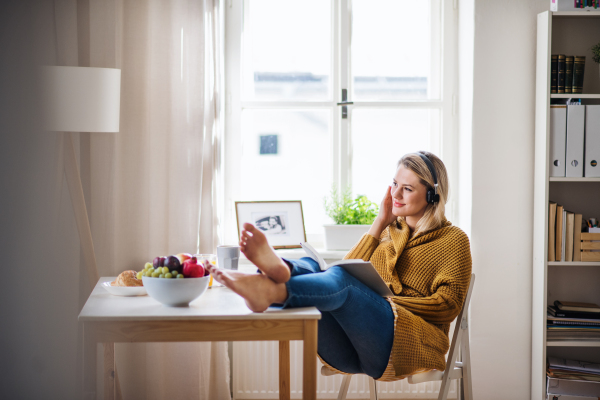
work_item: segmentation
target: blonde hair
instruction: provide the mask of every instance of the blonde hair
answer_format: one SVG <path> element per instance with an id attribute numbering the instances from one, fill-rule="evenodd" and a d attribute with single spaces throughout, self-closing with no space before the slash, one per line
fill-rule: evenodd
<path id="1" fill-rule="evenodd" d="M 426 163 L 418 153 L 421 153 L 429 159 L 433 165 L 437 176 L 437 193 L 439 196 L 439 202 L 427 205 L 424 215 L 418 222 L 413 233 L 412 238 L 423 233 L 441 228 L 445 217 L 445 205 L 447 201 L 449 193 L 449 186 L 447 172 L 444 164 L 441 159 L 432 153 L 424 151 L 416 153 L 410 153 L 403 156 L 399 161 L 397 166 L 400 167 L 401 165 L 415 173 L 419 178 L 421 183 L 429 189 L 434 190 L 434 179 Z"/>

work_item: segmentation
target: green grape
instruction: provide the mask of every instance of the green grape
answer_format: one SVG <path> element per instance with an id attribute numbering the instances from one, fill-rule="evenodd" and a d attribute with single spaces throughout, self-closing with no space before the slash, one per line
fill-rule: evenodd
<path id="1" fill-rule="evenodd" d="M 170 273 L 166 273 L 165 275 L 164 273 L 164 278 L 165 278 L 169 279 L 173 277 L 174 276 Z"/>
<path id="2" fill-rule="evenodd" d="M 139 279 L 142 279 L 143 273 L 143 271 L 139 271 L 141 272 L 138 272 L 136 276 L 138 280 Z"/>
<path id="3" fill-rule="evenodd" d="M 161 274 L 163 273 L 159 274 L 159 278 L 164 278 L 165 276 L 165 274 Z"/>
<path id="4" fill-rule="evenodd" d="M 156 271 L 154 272 L 152 272 L 151 276 L 154 278 L 158 278 L 160 275 L 160 273 Z"/>
<path id="5" fill-rule="evenodd" d="M 162 267 L 162 273 L 165 274 L 170 272 L 168 267 Z"/>
<path id="6" fill-rule="evenodd" d="M 148 277 L 152 277 L 153 271 L 148 269 L 147 271 L 146 269 L 145 276 Z"/>
<path id="7" fill-rule="evenodd" d="M 178 274 L 177 277 L 177 279 L 183 279 L 184 277 L 184 275 L 182 274 Z"/>
<path id="8" fill-rule="evenodd" d="M 152 264 L 150 262 L 146 262 L 145 265 L 145 269 L 152 268 L 153 268 Z"/>

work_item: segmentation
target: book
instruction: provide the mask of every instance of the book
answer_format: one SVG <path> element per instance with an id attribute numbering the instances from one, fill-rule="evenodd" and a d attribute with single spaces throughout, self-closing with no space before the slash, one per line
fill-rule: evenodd
<path id="1" fill-rule="evenodd" d="M 583 93 L 583 86 L 585 66 L 585 62 L 586 56 L 575 56 L 574 59 L 573 74 L 572 93 Z"/>
<path id="2" fill-rule="evenodd" d="M 554 306 L 548 306 L 547 311 L 551 316 L 555 317 L 574 318 L 591 319 L 600 320 L 600 313 L 586 312 L 581 312 L 567 311 L 559 310 Z"/>
<path id="3" fill-rule="evenodd" d="M 365 261 L 361 259 L 340 260 L 328 265 L 318 252 L 309 244 L 302 241 L 301 246 L 310 257 L 317 262 L 321 270 L 324 271 L 334 266 L 339 266 L 343 268 L 352 276 L 357 279 L 382 297 L 392 297 L 394 294 L 369 261 Z"/>
<path id="4" fill-rule="evenodd" d="M 577 318 L 559 317 L 555 317 L 548 313 L 547 316 L 547 321 L 555 321 L 563 323 L 571 322 L 581 324 L 583 324 L 600 325 L 600 320 L 598 319 L 586 318 Z"/>
<path id="5" fill-rule="evenodd" d="M 582 214 L 577 214 L 577 212 L 574 216 L 574 228 L 573 251 L 573 261 L 581 261 L 581 255 L 582 245 L 581 241 L 582 223 Z"/>
<path id="6" fill-rule="evenodd" d="M 548 261 L 556 261 L 555 255 L 556 256 L 555 246 L 556 220 L 556 215 L 557 203 L 553 202 L 549 202 L 549 213 L 548 236 Z"/>
<path id="7" fill-rule="evenodd" d="M 562 231 L 561 246 L 562 244 L 561 253 L 561 257 L 560 261 L 565 261 L 566 259 L 566 221 L 567 211 L 563 209 L 562 220 Z"/>
<path id="8" fill-rule="evenodd" d="M 565 59 L 565 93 L 572 93 L 573 77 L 574 56 L 566 56 Z"/>
<path id="9" fill-rule="evenodd" d="M 562 241 L 563 221 L 563 217 L 562 219 L 564 208 L 562 205 L 557 205 L 556 224 L 556 230 L 555 234 L 556 240 L 555 247 L 556 251 L 555 260 L 560 262 L 562 259 L 562 247 L 563 249 Z"/>
<path id="10" fill-rule="evenodd" d="M 558 55 L 551 55 L 551 91 L 552 95 L 557 93 L 558 83 Z"/>
<path id="11" fill-rule="evenodd" d="M 596 304 L 592 303 L 580 302 L 570 302 L 557 300 L 553 303 L 557 309 L 561 311 L 587 312 L 592 313 L 600 313 L 600 307 Z"/>
<path id="12" fill-rule="evenodd" d="M 547 323 L 548 325 L 563 326 L 589 326 L 596 327 L 600 328 L 600 321 L 596 322 L 584 322 L 574 321 L 552 320 L 548 320 Z"/>
<path id="13" fill-rule="evenodd" d="M 566 230 L 565 239 L 565 261 L 573 261 L 573 256 L 574 224 L 574 213 L 570 212 L 566 212 L 566 227 L 565 232 Z"/>
<path id="14" fill-rule="evenodd" d="M 566 56 L 561 54 L 559 54 L 557 63 L 558 73 L 557 78 L 558 76 L 557 83 L 557 93 L 565 93 L 565 75 L 566 69 L 565 60 Z"/>

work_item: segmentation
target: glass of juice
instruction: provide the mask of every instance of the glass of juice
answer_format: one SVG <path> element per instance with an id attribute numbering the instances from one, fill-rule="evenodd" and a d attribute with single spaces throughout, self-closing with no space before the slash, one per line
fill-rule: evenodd
<path id="1" fill-rule="evenodd" d="M 211 264 L 216 266 L 217 262 L 217 255 L 215 254 L 196 254 L 193 256 L 197 258 L 197 262 L 200 263 L 204 264 L 204 260 L 208 260 Z M 213 283 L 213 278 L 211 274 L 209 282 L 209 288 L 212 287 Z"/>

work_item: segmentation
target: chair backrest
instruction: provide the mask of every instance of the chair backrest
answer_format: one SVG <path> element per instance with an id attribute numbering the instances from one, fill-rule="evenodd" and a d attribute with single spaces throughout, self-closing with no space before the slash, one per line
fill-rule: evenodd
<path id="1" fill-rule="evenodd" d="M 462 309 L 457 317 L 452 340 L 448 356 L 447 366 L 446 370 L 448 370 L 450 365 L 451 360 L 455 360 L 457 355 L 456 351 L 457 351 L 456 347 L 460 345 L 460 339 L 462 339 L 460 333 L 460 329 L 467 329 L 467 313 L 474 284 L 476 274 L 472 273 L 469 285 Z"/>

